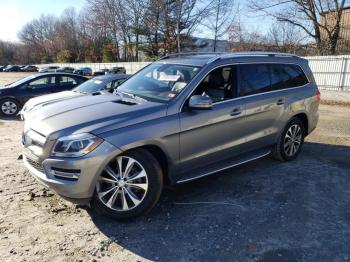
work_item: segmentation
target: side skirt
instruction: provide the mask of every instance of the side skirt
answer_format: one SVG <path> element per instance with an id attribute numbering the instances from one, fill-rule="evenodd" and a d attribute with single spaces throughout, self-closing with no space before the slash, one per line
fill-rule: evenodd
<path id="1" fill-rule="evenodd" d="M 185 183 L 190 181 L 198 179 L 203 177 L 208 176 L 221 171 L 237 166 L 256 160 L 264 157 L 270 154 L 271 153 L 271 149 L 267 151 L 261 152 L 252 156 L 245 158 L 241 158 L 223 167 L 217 169 L 211 170 L 208 172 L 196 175 L 196 176 L 184 179 L 179 180 L 175 183 L 178 184 Z"/>

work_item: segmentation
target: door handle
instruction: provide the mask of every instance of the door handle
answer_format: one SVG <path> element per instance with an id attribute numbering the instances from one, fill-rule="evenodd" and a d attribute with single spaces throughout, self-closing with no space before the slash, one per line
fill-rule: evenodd
<path id="1" fill-rule="evenodd" d="M 281 99 L 278 99 L 276 103 L 278 105 L 282 105 L 286 102 L 285 101 L 282 97 Z"/>
<path id="2" fill-rule="evenodd" d="M 236 116 L 241 114 L 242 113 L 240 108 L 236 108 L 232 111 L 231 111 L 230 115 L 232 116 Z"/>

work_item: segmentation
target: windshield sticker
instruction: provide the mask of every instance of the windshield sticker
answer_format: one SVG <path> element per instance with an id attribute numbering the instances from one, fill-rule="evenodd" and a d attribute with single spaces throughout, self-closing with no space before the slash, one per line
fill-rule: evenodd
<path id="1" fill-rule="evenodd" d="M 161 75 L 158 80 L 163 81 L 172 82 L 176 81 L 181 77 L 178 75 Z"/>
<path id="2" fill-rule="evenodd" d="M 95 80 L 94 83 L 97 84 L 101 84 L 103 82 L 99 80 Z"/>

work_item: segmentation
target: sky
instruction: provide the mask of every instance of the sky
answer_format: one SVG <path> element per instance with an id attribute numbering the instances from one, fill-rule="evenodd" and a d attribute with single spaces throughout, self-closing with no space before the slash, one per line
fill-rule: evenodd
<path id="1" fill-rule="evenodd" d="M 78 13 L 82 9 L 85 3 L 85 0 L 0 0 L 0 40 L 11 41 L 18 41 L 18 31 L 29 21 L 38 17 L 42 14 L 50 14 L 58 16 L 61 15 L 64 10 L 70 7 L 74 7 Z M 259 17 L 252 17 L 252 15 L 245 12 L 240 16 L 240 21 L 243 28 L 250 31 L 267 32 L 272 22 L 271 19 Z M 198 36 L 203 37 L 210 37 L 204 32 L 198 32 Z M 248 1 L 250 0 L 243 0 Z"/>
<path id="2" fill-rule="evenodd" d="M 84 6 L 85 0 L 17 0 L 0 0 L 0 39 L 7 41 L 18 41 L 17 33 L 22 27 L 25 24 L 29 21 L 40 16 L 42 14 L 51 14 L 59 16 L 66 8 L 73 7 L 78 11 Z"/>

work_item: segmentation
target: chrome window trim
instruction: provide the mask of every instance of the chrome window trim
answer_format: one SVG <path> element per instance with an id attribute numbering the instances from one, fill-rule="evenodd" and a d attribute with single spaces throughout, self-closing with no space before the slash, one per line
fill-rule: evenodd
<path id="1" fill-rule="evenodd" d="M 190 97 L 194 92 L 201 82 L 213 71 L 218 68 L 227 66 L 231 66 L 247 64 L 271 64 L 294 65 L 299 67 L 308 81 L 305 85 L 288 88 L 277 90 L 268 91 L 250 95 L 237 97 L 217 102 L 213 103 L 213 106 L 217 104 L 221 104 L 227 102 L 231 102 L 239 99 L 256 96 L 283 91 L 287 90 L 291 90 L 295 89 L 302 88 L 310 84 L 311 82 L 307 75 L 301 66 L 295 63 L 287 62 L 289 63 L 273 62 L 241 62 L 243 63 L 238 62 L 236 63 L 228 63 L 219 65 L 211 69 L 205 76 L 201 78 L 199 82 L 195 87 L 191 93 L 187 96 L 186 97 L 182 103 L 180 108 L 179 113 L 181 113 L 184 105 L 185 103 Z"/>

